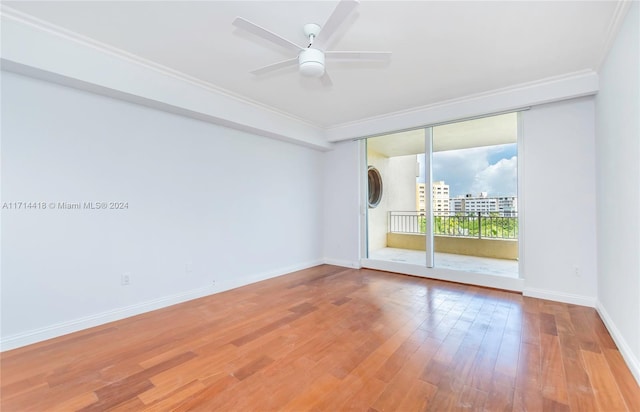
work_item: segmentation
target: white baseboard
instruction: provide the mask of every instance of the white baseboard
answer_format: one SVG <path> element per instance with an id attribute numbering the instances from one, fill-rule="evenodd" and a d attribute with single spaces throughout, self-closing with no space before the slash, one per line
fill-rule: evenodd
<path id="1" fill-rule="evenodd" d="M 250 274 L 240 277 L 240 281 L 230 282 L 226 282 L 220 285 L 220 289 L 215 292 L 220 292 L 241 287 L 246 285 L 281 276 L 320 265 L 325 262 L 321 259 L 311 261 L 297 264 L 265 272 Z"/>
<path id="2" fill-rule="evenodd" d="M 640 362 L 631 349 L 623 336 L 620 332 L 602 304 L 598 300 L 596 309 L 617 346 L 622 356 L 639 386 L 640 386 Z"/>
<path id="3" fill-rule="evenodd" d="M 336 259 L 328 258 L 324 258 L 322 263 L 326 264 L 344 267 L 350 268 L 359 269 L 362 267 L 358 261 L 352 261 Z"/>
<path id="4" fill-rule="evenodd" d="M 0 340 L 0 345 L 1 351 L 9 350 L 68 334 L 100 325 L 176 304 L 206 296 L 214 292 L 217 288 L 213 286 L 208 286 L 132 305 L 107 311 L 100 313 L 83 317 L 68 321 L 58 323 L 44 327 L 9 336 Z"/>
<path id="5" fill-rule="evenodd" d="M 315 260 L 249 276 L 241 277 L 240 281 L 230 282 L 222 282 L 214 286 L 207 286 L 172 295 L 159 298 L 87 316 L 8 336 L 0 339 L 0 351 L 6 351 L 42 341 L 126 318 L 177 304 L 253 283 L 322 264 L 324 260 Z"/>
<path id="6" fill-rule="evenodd" d="M 592 297 L 561 292 L 541 289 L 524 287 L 523 296 L 531 297 L 548 300 L 590 307 L 596 308 L 596 299 Z"/>

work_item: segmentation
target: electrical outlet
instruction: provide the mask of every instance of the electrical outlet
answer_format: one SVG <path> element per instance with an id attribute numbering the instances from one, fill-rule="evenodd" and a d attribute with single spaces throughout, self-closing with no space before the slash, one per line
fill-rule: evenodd
<path id="1" fill-rule="evenodd" d="M 214 288 L 216 285 L 216 280 L 212 280 L 211 286 L 212 285 Z"/>
<path id="2" fill-rule="evenodd" d="M 191 262 L 187 262 L 189 263 L 186 263 L 185 268 L 186 273 L 189 274 L 193 272 L 193 266 Z"/>
<path id="3" fill-rule="evenodd" d="M 580 276 L 580 270 L 578 266 L 574 266 L 573 268 L 574 276 L 578 278 L 580 278 L 581 274 Z"/>
<path id="4" fill-rule="evenodd" d="M 130 272 L 126 272 L 122 274 L 121 279 L 121 285 L 124 286 L 130 285 L 131 281 L 131 274 Z"/>

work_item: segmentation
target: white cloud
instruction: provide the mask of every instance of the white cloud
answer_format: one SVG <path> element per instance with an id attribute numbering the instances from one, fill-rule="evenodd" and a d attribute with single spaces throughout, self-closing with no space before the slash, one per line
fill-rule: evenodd
<path id="1" fill-rule="evenodd" d="M 475 194 L 483 191 L 487 192 L 492 196 L 516 195 L 517 191 L 517 157 L 514 156 L 509 159 L 501 159 L 496 164 L 490 165 L 476 173 L 471 188 L 471 192 Z"/>
<path id="2" fill-rule="evenodd" d="M 433 181 L 444 180 L 450 187 L 450 191 L 452 198 L 459 195 L 472 194 L 476 195 L 482 192 L 488 192 L 489 196 L 512 195 L 517 195 L 517 156 L 513 155 L 515 146 L 508 155 L 505 151 L 507 145 L 484 147 L 433 153 Z M 506 155 L 510 157 L 502 157 Z"/>

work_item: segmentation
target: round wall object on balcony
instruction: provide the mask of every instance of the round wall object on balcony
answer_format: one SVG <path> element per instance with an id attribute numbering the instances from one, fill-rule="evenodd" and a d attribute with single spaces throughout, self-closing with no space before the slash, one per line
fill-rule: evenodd
<path id="1" fill-rule="evenodd" d="M 368 204 L 369 208 L 373 208 L 377 207 L 380 202 L 382 198 L 383 188 L 383 184 L 381 175 L 377 169 L 372 166 L 368 166 Z"/>

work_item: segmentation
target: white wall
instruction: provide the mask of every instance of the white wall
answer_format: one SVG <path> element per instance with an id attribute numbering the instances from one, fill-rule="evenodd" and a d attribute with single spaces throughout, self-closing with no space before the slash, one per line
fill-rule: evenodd
<path id="1" fill-rule="evenodd" d="M 523 173 L 524 187 L 520 189 L 522 196 L 520 204 L 524 211 L 523 265 L 522 269 L 525 280 L 525 295 L 594 306 L 597 294 L 595 208 L 595 182 L 594 99 L 589 97 L 533 107 L 522 113 L 523 131 L 522 164 L 519 164 L 519 173 Z"/>
<path id="2" fill-rule="evenodd" d="M 387 247 L 387 236 L 390 211 L 415 211 L 416 205 L 416 194 L 415 190 L 416 182 L 417 159 L 416 155 L 409 155 L 389 157 L 368 149 L 367 158 L 367 166 L 374 166 L 380 173 L 383 183 L 383 196 L 377 207 L 368 209 L 368 241 L 369 251 L 374 251 Z"/>
<path id="3" fill-rule="evenodd" d="M 640 383 L 640 165 L 640 51 L 640 5 L 634 1 L 600 73 L 600 91 L 596 100 L 596 162 L 598 253 L 598 290 L 599 310 L 624 356 Z"/>
<path id="4" fill-rule="evenodd" d="M 368 250 L 373 251 L 381 249 L 386 247 L 387 241 L 386 237 L 388 225 L 388 211 L 391 210 L 390 202 L 392 198 L 390 194 L 391 186 L 389 182 L 391 174 L 390 169 L 390 158 L 383 155 L 372 150 L 367 150 L 367 167 L 372 166 L 376 168 L 379 172 L 382 180 L 383 192 L 380 202 L 376 208 L 367 208 L 367 232 Z"/>
<path id="5" fill-rule="evenodd" d="M 324 213 L 323 222 L 324 226 L 323 239 L 325 262 L 350 267 L 360 267 L 360 248 L 361 214 L 366 206 L 361 206 L 361 167 L 364 168 L 364 157 L 361 151 L 361 142 L 355 141 L 347 141 L 334 144 L 334 150 L 323 154 L 325 170 L 324 179 Z"/>
<path id="6" fill-rule="evenodd" d="M 391 211 L 415 211 L 416 207 L 416 173 L 418 165 L 417 156 L 413 155 L 396 156 L 389 158 L 389 180 L 387 185 L 388 189 L 389 205 Z"/>
<path id="7" fill-rule="evenodd" d="M 322 262 L 322 221 L 323 153 L 295 145 L 265 138 L 2 71 L 2 202 L 128 201 L 128 210 L 2 210 L 2 341 L 4 349 L 262 279 Z M 131 286 L 120 286 L 122 272 L 132 272 Z"/>
<path id="8" fill-rule="evenodd" d="M 326 139 L 321 128 L 264 106 L 235 97 L 226 92 L 217 89 L 210 84 L 165 67 L 117 50 L 68 31 L 60 31 L 50 25 L 4 6 L 0 16 L 2 33 L 2 65 L 4 69 L 132 102 L 231 128 L 324 150 L 330 149 L 330 144 Z"/>

